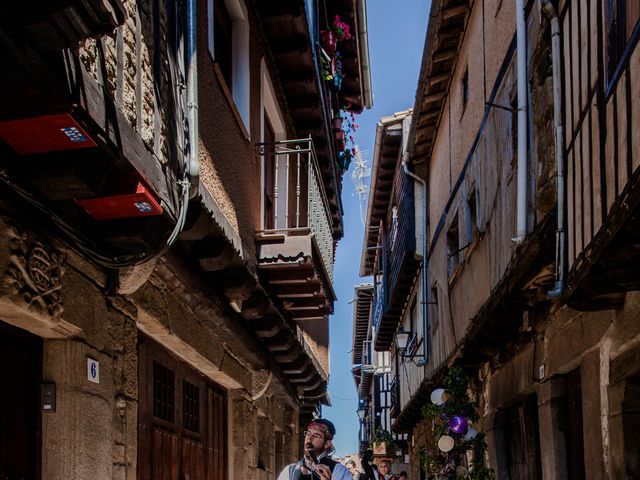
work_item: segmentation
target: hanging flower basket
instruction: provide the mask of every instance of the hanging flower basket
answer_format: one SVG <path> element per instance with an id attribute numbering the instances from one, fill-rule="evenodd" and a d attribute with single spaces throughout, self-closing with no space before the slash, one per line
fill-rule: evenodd
<path id="1" fill-rule="evenodd" d="M 321 33 L 321 37 L 324 50 L 330 55 L 335 54 L 337 46 L 337 35 L 331 30 L 322 30 Z"/>

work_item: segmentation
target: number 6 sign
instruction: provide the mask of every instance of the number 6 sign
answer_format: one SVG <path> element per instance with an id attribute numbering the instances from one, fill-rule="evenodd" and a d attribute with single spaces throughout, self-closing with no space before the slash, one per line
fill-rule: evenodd
<path id="1" fill-rule="evenodd" d="M 87 374 L 88 380 L 95 383 L 99 383 L 99 362 L 94 359 L 87 357 Z"/>

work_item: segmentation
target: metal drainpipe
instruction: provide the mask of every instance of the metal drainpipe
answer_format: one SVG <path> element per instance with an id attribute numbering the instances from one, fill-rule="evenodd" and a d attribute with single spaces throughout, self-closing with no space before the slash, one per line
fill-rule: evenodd
<path id="1" fill-rule="evenodd" d="M 405 147 L 403 154 L 402 164 L 403 172 L 415 181 L 422 185 L 423 195 L 423 199 L 422 254 L 423 261 L 422 268 L 422 296 L 423 318 L 423 355 L 422 359 L 418 361 L 417 366 L 423 366 L 427 363 L 428 357 L 427 337 L 428 327 L 428 282 L 427 259 L 427 245 L 428 241 L 427 236 L 428 213 L 427 190 L 426 181 L 422 179 L 408 169 L 407 160 L 408 153 Z M 411 115 L 403 121 L 403 139 L 408 139 L 408 133 L 410 126 Z"/>
<path id="2" fill-rule="evenodd" d="M 561 35 L 558 14 L 552 0 L 541 0 L 541 5 L 551 24 L 551 38 L 552 54 L 554 113 L 557 178 L 557 219 L 556 242 L 556 277 L 555 288 L 547 293 L 549 298 L 557 298 L 563 294 L 565 287 L 565 186 L 564 161 L 564 128 L 562 120 L 562 100 L 563 96 L 561 74 Z"/>
<path id="3" fill-rule="evenodd" d="M 362 46 L 362 53 L 361 64 L 363 87 L 363 105 L 367 110 L 373 106 L 373 99 L 371 81 L 371 75 L 369 59 L 369 51 L 367 25 L 366 0 L 358 0 L 359 22 L 359 41 Z"/>
<path id="4" fill-rule="evenodd" d="M 187 168 L 189 181 L 192 187 L 192 195 L 198 194 L 199 173 L 200 167 L 198 141 L 199 143 L 198 104 L 197 33 L 196 0 L 187 0 L 187 60 L 188 64 L 187 71 L 187 97 L 188 119 L 190 133 L 189 154 L 189 162 Z"/>
<path id="5" fill-rule="evenodd" d="M 513 240 L 517 244 L 522 243 L 526 237 L 527 227 L 527 108 L 527 44 L 524 0 L 516 0 L 517 51 L 517 88 L 518 128 L 517 146 L 518 156 L 517 189 L 517 232 Z"/>
<path id="6" fill-rule="evenodd" d="M 196 0 L 187 0 L 186 7 L 186 38 L 187 86 L 187 118 L 189 129 L 189 148 L 188 159 L 184 166 L 185 170 L 183 178 L 177 182 L 181 189 L 180 197 L 180 207 L 176 224 L 173 231 L 166 242 L 165 251 L 176 241 L 183 228 L 186 221 L 189 199 L 195 197 L 199 191 L 199 172 L 200 168 L 198 143 L 199 139 L 198 126 L 197 43 Z"/>

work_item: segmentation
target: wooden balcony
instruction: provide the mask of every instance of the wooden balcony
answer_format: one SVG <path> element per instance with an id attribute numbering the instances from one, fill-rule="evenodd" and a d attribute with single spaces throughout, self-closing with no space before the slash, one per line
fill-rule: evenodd
<path id="1" fill-rule="evenodd" d="M 375 341 L 375 349 L 379 351 L 385 351 L 390 349 L 393 337 L 401 320 L 403 312 L 421 263 L 421 258 L 416 252 L 414 200 L 414 194 L 413 181 L 399 168 L 395 173 L 392 198 L 394 206 L 391 210 L 391 219 L 388 236 L 383 233 L 381 264 L 383 273 L 381 286 L 378 290 L 380 294 L 376 308 L 377 331 Z"/>
<path id="2" fill-rule="evenodd" d="M 329 122 L 330 116 L 329 100 L 326 96 L 319 73 L 317 44 L 319 40 L 319 33 L 308 16 L 304 2 L 300 0 L 288 0 L 280 1 L 258 0 L 256 4 L 279 76 L 281 88 L 298 135 L 312 137 L 318 154 L 318 165 L 323 173 L 322 177 L 330 207 L 332 225 L 338 235 L 342 235 L 342 214 L 340 200 L 340 181 L 334 160 L 336 154 Z"/>
<path id="3" fill-rule="evenodd" d="M 259 152 L 263 156 L 267 173 L 264 195 L 264 229 L 256 233 L 258 267 L 271 292 L 280 300 L 285 311 L 295 320 L 325 319 L 333 310 L 334 294 L 332 284 L 334 249 L 333 230 L 329 207 L 311 138 L 300 140 L 283 141 L 259 145 Z"/>

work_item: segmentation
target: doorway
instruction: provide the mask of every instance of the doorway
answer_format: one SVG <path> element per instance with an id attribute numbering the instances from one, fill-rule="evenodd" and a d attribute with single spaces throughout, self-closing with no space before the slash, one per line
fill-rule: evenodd
<path id="1" fill-rule="evenodd" d="M 3 393 L 0 397 L 0 480 L 39 480 L 41 476 L 41 424 L 39 392 L 42 378 L 42 340 L 36 336 L 0 321 L 0 389 Z"/>

